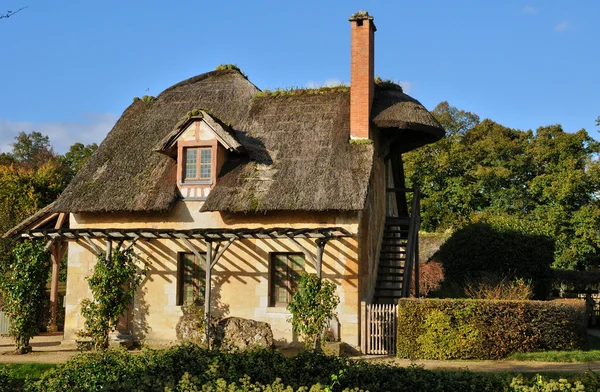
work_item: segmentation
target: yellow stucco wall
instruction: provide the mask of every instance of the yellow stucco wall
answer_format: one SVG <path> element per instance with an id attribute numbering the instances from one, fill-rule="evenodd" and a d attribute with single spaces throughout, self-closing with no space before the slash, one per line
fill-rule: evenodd
<path id="1" fill-rule="evenodd" d="M 249 239 L 235 241 L 224 254 L 213 270 L 213 293 L 212 310 L 222 316 L 235 316 L 268 322 L 279 344 L 286 344 L 294 341 L 291 326 L 286 320 L 289 315 L 285 308 L 273 308 L 268 306 L 269 280 L 269 252 L 299 252 L 298 247 L 288 240 Z M 71 214 L 70 223 L 72 229 L 85 228 L 164 228 L 177 229 L 210 228 L 309 227 L 340 226 L 353 233 L 358 233 L 358 213 L 288 213 L 266 214 L 235 214 L 211 212 L 199 213 L 202 201 L 179 201 L 169 213 L 137 214 Z M 191 252 L 183 242 L 174 240 L 154 240 L 150 241 L 138 241 L 134 247 L 135 251 L 148 264 L 148 272 L 135 298 L 133 314 L 133 333 L 141 340 L 165 342 L 176 340 L 176 326 L 182 315 L 181 307 L 176 305 L 177 270 L 177 252 Z M 331 240 L 326 246 L 323 261 L 323 276 L 337 284 L 341 301 L 337 311 L 341 326 L 341 339 L 356 347 L 359 343 L 359 303 L 360 299 L 358 279 L 359 267 L 357 237 Z M 68 273 L 66 303 L 65 340 L 73 340 L 77 331 L 82 329 L 84 321 L 80 313 L 80 301 L 91 296 L 85 279 L 93 268 L 95 259 L 88 244 L 82 241 L 69 245 Z M 303 246 L 316 256 L 316 246 L 313 240 L 299 240 Z M 201 241 L 192 241 L 201 251 L 205 251 L 205 244 Z M 306 258 L 307 272 L 314 272 L 310 259 Z"/>

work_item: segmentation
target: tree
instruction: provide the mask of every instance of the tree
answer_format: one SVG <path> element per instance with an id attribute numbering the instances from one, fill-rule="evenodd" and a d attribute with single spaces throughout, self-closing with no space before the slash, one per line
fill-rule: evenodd
<path id="1" fill-rule="evenodd" d="M 44 251 L 44 242 L 25 242 L 14 248 L 12 262 L 9 271 L 5 274 L 0 282 L 0 286 L 4 302 L 4 308 L 11 321 L 9 333 L 14 339 L 17 351 L 23 353 L 31 351 L 29 340 L 39 332 L 39 325 L 47 309 L 47 295 L 45 290 L 51 264 L 49 252 Z"/>
<path id="2" fill-rule="evenodd" d="M 419 184 L 422 192 L 422 228 L 431 231 L 461 228 L 472 222 L 494 222 L 500 218 L 512 222 L 527 234 L 547 235 L 556 241 L 555 266 L 565 268 L 588 268 L 600 265 L 600 239 L 593 225 L 600 213 L 600 204 L 597 196 L 600 189 L 600 164 L 596 156 L 600 151 L 600 145 L 583 130 L 573 133 L 566 133 L 560 125 L 541 127 L 534 132 L 510 129 L 488 119 L 482 121 L 474 114 L 456 109 L 443 102 L 431 112 L 449 132 L 444 139 L 405 155 L 406 173 L 409 184 Z"/>
<path id="3" fill-rule="evenodd" d="M 25 6 L 20 8 L 15 11 L 13 11 L 9 10 L 4 13 L 0 13 L 0 19 L 8 18 L 25 9 L 29 7 Z"/>
<path id="4" fill-rule="evenodd" d="M 96 143 L 85 145 L 79 142 L 75 142 L 69 149 L 70 150 L 58 159 L 64 169 L 65 185 L 69 183 L 75 175 L 82 167 L 96 150 L 98 147 Z"/>
<path id="5" fill-rule="evenodd" d="M 16 161 L 25 168 L 35 170 L 51 160 L 55 160 L 56 157 L 49 141 L 49 137 L 41 134 L 40 132 L 33 131 L 29 133 L 21 132 L 15 137 L 15 141 L 12 145 L 13 150 L 12 155 Z"/>

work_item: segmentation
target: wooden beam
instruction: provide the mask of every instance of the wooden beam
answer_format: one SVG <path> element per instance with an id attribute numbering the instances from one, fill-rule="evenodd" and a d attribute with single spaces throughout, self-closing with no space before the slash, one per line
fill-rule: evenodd
<path id="1" fill-rule="evenodd" d="M 101 251 L 95 243 L 91 240 L 89 236 L 85 235 L 81 237 L 88 243 L 95 253 L 96 256 L 98 256 L 102 253 Z"/>
<path id="2" fill-rule="evenodd" d="M 56 213 L 52 213 L 44 218 L 40 221 L 36 223 L 32 228 L 31 226 L 31 230 L 35 230 L 35 229 L 39 228 L 49 222 L 53 219 L 57 217 L 60 214 Z"/>
<path id="3" fill-rule="evenodd" d="M 57 221 L 55 225 L 55 229 L 61 229 L 65 223 L 67 214 L 63 213 L 60 213 L 58 217 Z"/>
<path id="4" fill-rule="evenodd" d="M 211 269 L 214 267 L 220 258 L 224 253 L 227 249 L 236 239 L 237 238 L 233 237 L 229 239 L 229 240 L 223 247 L 216 255 L 214 259 L 211 264 Z"/>
<path id="5" fill-rule="evenodd" d="M 129 250 L 136 242 L 140 237 L 140 236 L 136 234 L 136 235 L 126 247 L 125 246 L 124 252 Z"/>
<path id="6" fill-rule="evenodd" d="M 186 238 L 181 238 L 181 239 L 186 245 L 195 255 L 198 259 L 198 260 L 202 260 L 203 257 L 202 256 L 196 247 Z M 211 245 L 209 244 L 211 243 L 207 243 L 207 246 Z"/>
<path id="7" fill-rule="evenodd" d="M 328 239 L 321 239 L 316 241 L 317 247 L 317 256 L 316 271 L 318 279 L 321 280 L 322 278 L 322 262 L 324 251 L 325 246 L 328 241 Z"/>
<path id="8" fill-rule="evenodd" d="M 301 244 L 293 237 L 289 236 L 288 237 L 305 255 L 312 263 L 316 270 L 317 266 L 317 262 L 312 254 Z"/>

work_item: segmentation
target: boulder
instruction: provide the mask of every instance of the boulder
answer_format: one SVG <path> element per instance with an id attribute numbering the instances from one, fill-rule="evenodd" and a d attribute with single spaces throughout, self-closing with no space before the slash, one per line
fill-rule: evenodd
<path id="1" fill-rule="evenodd" d="M 254 347 L 263 347 L 272 348 L 274 344 L 273 334 L 269 323 L 235 317 L 229 317 L 220 321 L 216 327 L 214 333 L 214 347 L 227 350 L 232 349 L 238 349 L 242 350 Z"/>

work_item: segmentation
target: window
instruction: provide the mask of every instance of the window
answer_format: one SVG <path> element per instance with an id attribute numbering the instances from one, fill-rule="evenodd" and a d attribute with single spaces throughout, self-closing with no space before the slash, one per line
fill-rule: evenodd
<path id="1" fill-rule="evenodd" d="M 300 277 L 300 273 L 304 271 L 304 255 L 300 253 L 271 253 L 270 274 L 270 306 L 282 306 L 286 304 L 290 301 L 293 294 L 297 289 L 298 281 Z"/>
<path id="2" fill-rule="evenodd" d="M 184 153 L 184 162 L 183 181 L 210 181 L 212 174 L 212 147 L 188 147 L 183 149 Z"/>
<path id="3" fill-rule="evenodd" d="M 180 306 L 183 305 L 185 306 L 193 304 L 197 300 L 203 302 L 205 286 L 205 269 L 204 271 L 205 260 L 203 256 L 200 260 L 192 253 L 179 253 L 177 271 L 177 295 L 176 304 Z"/>

